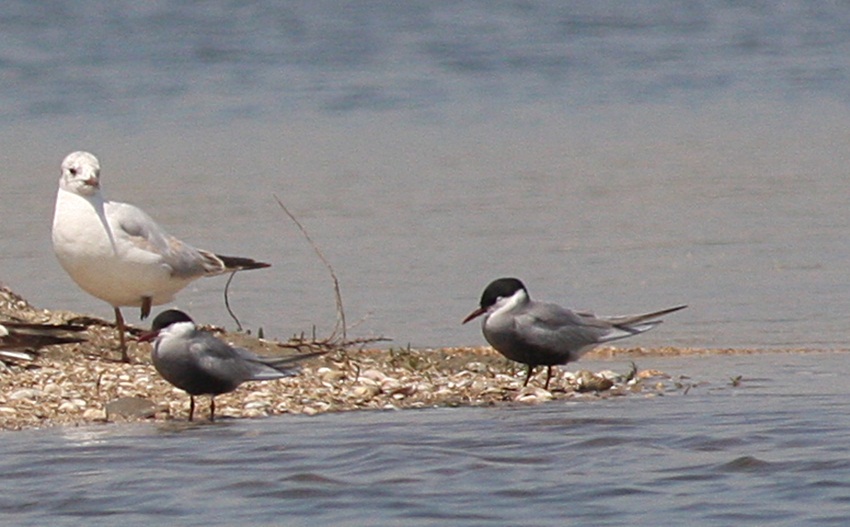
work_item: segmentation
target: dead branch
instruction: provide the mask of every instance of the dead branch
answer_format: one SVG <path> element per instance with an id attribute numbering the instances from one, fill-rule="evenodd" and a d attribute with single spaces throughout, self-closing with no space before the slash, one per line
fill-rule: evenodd
<path id="1" fill-rule="evenodd" d="M 341 342 L 345 344 L 347 337 L 347 333 L 345 316 L 338 279 L 332 266 L 310 236 L 304 227 L 294 215 L 289 211 L 276 194 L 272 194 L 280 207 L 286 214 L 297 226 L 316 254 L 328 270 L 334 284 L 334 289 L 338 319 L 330 337 L 327 338 L 328 342 L 333 342 L 337 340 L 341 329 Z"/>

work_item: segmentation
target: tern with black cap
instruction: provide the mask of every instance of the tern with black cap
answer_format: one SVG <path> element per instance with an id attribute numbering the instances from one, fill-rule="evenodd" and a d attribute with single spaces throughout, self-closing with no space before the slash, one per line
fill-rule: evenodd
<path id="1" fill-rule="evenodd" d="M 295 363 L 324 354 L 319 352 L 287 357 L 261 357 L 243 348 L 231 346 L 208 332 L 198 328 L 190 317 L 182 311 L 171 309 L 161 313 L 154 318 L 150 332 L 142 335 L 139 341 L 153 341 L 152 362 L 158 373 L 168 382 L 190 395 L 189 421 L 193 420 L 195 404 L 194 397 L 200 395 L 210 395 L 210 422 L 215 419 L 215 396 L 233 391 L 245 381 L 267 381 L 293 376 L 299 371 Z"/>
<path id="2" fill-rule="evenodd" d="M 684 305 L 644 314 L 608 317 L 598 317 L 592 314 L 574 312 L 555 304 L 535 301 L 531 299 L 524 284 L 518 278 L 500 278 L 490 283 L 483 292 L 479 307 L 463 320 L 464 324 L 483 314 L 482 331 L 485 338 L 496 350 L 507 358 L 527 365 L 528 369 L 523 387 L 527 385 L 536 366 L 547 366 L 546 386 L 547 390 L 554 366 L 576 361 L 599 344 L 633 336 L 649 330 L 661 323 L 659 317 L 688 307 Z"/>

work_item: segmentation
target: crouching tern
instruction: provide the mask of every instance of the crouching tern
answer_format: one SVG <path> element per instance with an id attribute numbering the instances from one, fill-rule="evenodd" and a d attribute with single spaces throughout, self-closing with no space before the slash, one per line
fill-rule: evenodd
<path id="1" fill-rule="evenodd" d="M 152 360 L 155 369 L 166 381 L 190 395 L 189 421 L 193 420 L 195 405 L 194 397 L 200 395 L 210 395 L 210 421 L 214 421 L 215 409 L 214 396 L 233 391 L 241 384 L 247 381 L 264 381 L 294 376 L 298 370 L 294 363 L 324 354 L 320 352 L 304 354 L 292 357 L 261 357 L 245 349 L 231 346 L 208 332 L 197 328 L 192 319 L 184 312 L 172 309 L 162 312 L 154 318 L 150 332 L 143 334 L 139 341 L 153 341 Z"/>
<path id="2" fill-rule="evenodd" d="M 490 283 L 483 292 L 479 307 L 463 320 L 464 324 L 483 314 L 482 327 L 483 335 L 492 347 L 508 359 L 527 365 L 528 369 L 523 386 L 527 385 L 536 366 L 547 366 L 546 390 L 552 374 L 552 366 L 576 361 L 599 344 L 632 336 L 649 330 L 662 322 L 658 317 L 683 309 L 688 306 L 681 305 L 645 314 L 607 317 L 598 317 L 589 313 L 578 313 L 552 303 L 537 302 L 531 299 L 524 284 L 517 278 L 500 278 Z"/>
<path id="3" fill-rule="evenodd" d="M 60 264 L 77 285 L 91 295 L 113 305 L 122 361 L 129 362 L 125 339 L 125 326 L 120 306 L 140 307 L 142 320 L 148 316 L 152 306 L 171 302 L 176 293 L 198 278 L 235 271 L 265 268 L 271 265 L 248 258 L 225 256 L 195 248 L 168 234 L 145 212 L 130 204 L 107 200 L 103 197 L 100 187 L 100 163 L 92 153 L 77 151 L 63 159 L 52 228 L 53 247 Z"/>
<path id="4" fill-rule="evenodd" d="M 45 346 L 84 342 L 87 340 L 79 334 L 86 330 L 85 326 L 70 324 L 50 324 L 30 323 L 14 321 L 0 322 L 0 359 L 32 360 L 36 355 L 29 350 L 37 350 Z"/>

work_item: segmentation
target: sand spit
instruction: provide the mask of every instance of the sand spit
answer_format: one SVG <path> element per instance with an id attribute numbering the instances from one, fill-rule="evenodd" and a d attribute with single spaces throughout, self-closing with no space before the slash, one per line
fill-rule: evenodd
<path id="1" fill-rule="evenodd" d="M 327 351 L 326 355 L 306 361 L 299 376 L 274 382 L 248 382 L 234 392 L 216 397 L 216 416 L 224 419 L 262 417 L 277 414 L 314 414 L 336 411 L 419 408 L 438 406 L 483 406 L 501 404 L 533 404 L 555 399 L 578 398 L 592 399 L 622 396 L 654 396 L 673 393 L 686 393 L 694 383 L 692 379 L 674 378 L 660 371 L 629 369 L 628 361 L 650 356 L 671 356 L 704 353 L 738 353 L 758 350 L 694 350 L 688 349 L 600 348 L 587 358 L 618 358 L 624 371 L 591 372 L 581 369 L 581 363 L 570 366 L 574 372 L 557 369 L 548 391 L 541 389 L 545 368 L 523 389 L 524 366 L 508 361 L 489 348 L 393 349 L 386 350 L 364 349 L 369 343 L 341 346 L 335 343 L 297 339 L 281 342 L 259 339 L 243 333 L 227 333 L 217 328 L 207 328 L 220 333 L 219 337 L 263 355 L 288 355 L 319 350 Z M 187 420 L 189 397 L 160 378 L 151 364 L 149 344 L 130 343 L 131 364 L 117 362 L 117 335 L 110 322 L 69 312 L 37 309 L 6 287 L 0 287 L 0 319 L 45 323 L 74 323 L 87 325 L 86 342 L 45 348 L 32 362 L 0 363 L 0 428 L 10 430 L 61 425 L 74 425 L 141 420 Z M 206 419 L 208 399 L 200 396 L 195 418 Z"/>

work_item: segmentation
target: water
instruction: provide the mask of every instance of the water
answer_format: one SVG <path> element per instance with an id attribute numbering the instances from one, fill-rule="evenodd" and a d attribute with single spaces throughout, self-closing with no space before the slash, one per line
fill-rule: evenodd
<path id="1" fill-rule="evenodd" d="M 850 490 L 850 470 L 844 440 L 850 421 L 845 403 L 847 384 L 840 373 L 847 358 L 840 353 L 782 355 L 781 367 L 771 355 L 646 360 L 645 365 L 678 374 L 701 371 L 686 395 L 555 402 L 546 405 L 370 412 L 303 417 L 289 416 L 208 424 L 98 426 L 3 434 L 0 512 L 6 523 L 20 525 L 115 525 L 183 524 L 300 525 L 624 525 L 688 524 L 693 525 L 844 525 Z M 743 374 L 741 385 L 732 388 L 729 378 Z"/>
<path id="2" fill-rule="evenodd" d="M 323 265 L 271 196 L 275 193 L 298 216 L 337 272 L 352 336 L 391 336 L 395 345 L 436 346 L 482 343 L 478 330 L 459 326 L 490 279 L 519 275 L 537 297 L 604 314 L 635 312 L 688 302 L 693 307 L 639 341 L 643 345 L 844 347 L 844 314 L 849 308 L 845 272 L 847 122 L 850 16 L 841 6 L 811 6 L 801 1 L 761 7 L 742 2 L 600 4 L 595 2 L 287 2 L 210 2 L 201 7 L 160 3 L 101 5 L 83 1 L 35 6 L 11 1 L 0 15 L 0 137 L 4 167 L 3 280 L 38 305 L 111 317 L 109 306 L 80 292 L 54 261 L 48 235 L 59 162 L 69 151 L 88 148 L 101 157 L 105 194 L 141 205 L 179 237 L 226 254 L 241 254 L 271 261 L 274 269 L 238 277 L 232 304 L 245 325 L 281 338 L 303 332 L 329 334 L 336 320 L 331 281 Z M 233 326 L 220 299 L 224 279 L 199 281 L 177 299 L 197 320 Z"/>
<path id="3" fill-rule="evenodd" d="M 7 1 L 0 13 L 0 140 L 4 282 L 38 305 L 111 317 L 109 306 L 80 292 L 56 265 L 48 235 L 60 160 L 70 151 L 89 148 L 101 158 L 105 195 L 139 204 L 175 234 L 201 247 L 270 261 L 273 269 L 240 275 L 230 301 L 245 325 L 279 338 L 302 332 L 328 334 L 336 321 L 331 280 L 312 250 L 272 197 L 276 195 L 296 214 L 337 271 L 351 336 L 392 336 L 394 345 L 432 346 L 482 344 L 478 328 L 459 324 L 491 279 L 511 274 L 523 278 L 534 297 L 611 315 L 690 303 L 660 328 L 631 342 L 637 345 L 844 348 L 850 296 L 846 271 L 850 76 L 850 11 L 839 3 L 661 2 L 322 2 L 96 3 Z M 20 524 L 103 523 L 209 523 L 221 515 L 238 516 L 241 523 L 527 524 L 697 521 L 706 524 L 838 523 L 847 500 L 841 355 L 780 355 L 677 360 L 664 367 L 716 383 L 680 397 L 521 407 L 281 418 L 176 429 L 137 425 L 3 434 L 4 513 Z M 233 327 L 221 300 L 223 278 L 196 281 L 177 301 L 198 320 Z M 728 376 L 750 378 L 741 389 L 727 388 Z"/>

